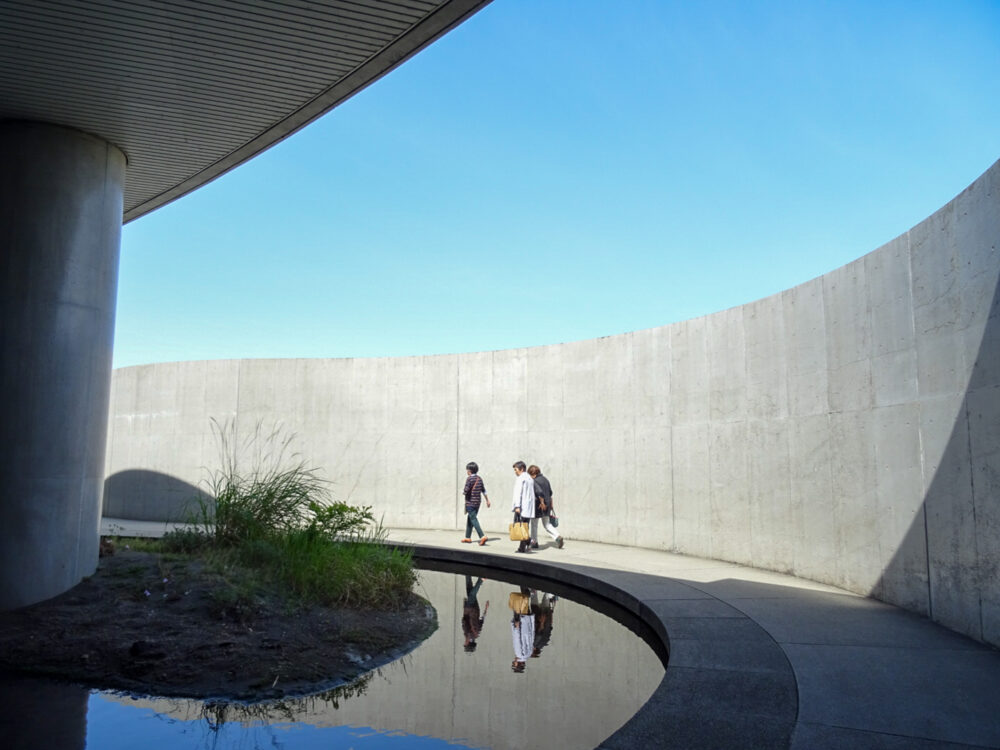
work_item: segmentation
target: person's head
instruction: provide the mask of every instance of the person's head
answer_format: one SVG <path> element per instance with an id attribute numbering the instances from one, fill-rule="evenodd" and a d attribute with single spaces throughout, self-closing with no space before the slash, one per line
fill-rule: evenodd
<path id="1" fill-rule="evenodd" d="M 477 463 L 473 461 L 474 462 L 469 462 L 466 466 L 467 471 L 469 475 L 476 474 L 479 468 Z"/>
<path id="2" fill-rule="evenodd" d="M 518 461 L 513 464 L 513 467 L 516 475 L 520 476 L 526 469 L 526 464 L 522 461 Z"/>
<path id="3" fill-rule="evenodd" d="M 527 468 L 528 474 L 533 478 L 538 476 L 541 473 L 539 467 L 536 465 L 532 465 Z"/>

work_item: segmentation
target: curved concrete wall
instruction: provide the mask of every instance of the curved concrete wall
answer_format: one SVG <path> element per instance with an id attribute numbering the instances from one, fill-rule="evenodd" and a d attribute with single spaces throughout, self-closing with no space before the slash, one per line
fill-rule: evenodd
<path id="1" fill-rule="evenodd" d="M 487 529 L 505 530 L 514 459 L 538 463 L 551 480 L 567 537 L 659 548 L 781 571 L 859 591 L 923 614 L 973 637 L 1000 645 L 1000 161 L 955 200 L 904 235 L 843 268 L 769 298 L 687 322 L 595 340 L 518 350 L 392 359 L 209 361 L 122 368 L 114 375 L 107 475 L 136 470 L 167 478 L 146 486 L 108 481 L 104 514 L 142 519 L 175 517 L 183 493 L 163 489 L 198 483 L 216 454 L 208 418 L 235 419 L 243 431 L 259 420 L 280 420 L 298 434 L 309 457 L 327 472 L 340 499 L 376 507 L 389 526 L 457 529 L 465 522 L 458 499 L 467 460 L 478 460 L 495 508 L 484 513 Z"/>

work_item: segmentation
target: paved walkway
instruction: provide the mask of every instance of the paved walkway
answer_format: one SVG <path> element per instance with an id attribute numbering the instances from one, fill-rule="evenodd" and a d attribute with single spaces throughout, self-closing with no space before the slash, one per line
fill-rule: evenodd
<path id="1" fill-rule="evenodd" d="M 514 554 L 515 543 L 501 538 L 483 547 L 459 543 L 460 531 L 391 530 L 390 540 L 415 546 L 416 555 L 433 559 L 478 562 L 516 572 L 527 571 L 580 585 L 632 608 L 667 639 L 671 658 L 662 684 L 635 718 L 601 745 L 606 748 L 676 747 L 821 749 L 842 748 L 914 749 L 1000 747 L 1000 653 L 903 610 L 826 585 L 721 562 L 649 550 L 568 540 L 563 550 L 547 545 L 529 555 Z M 165 525 L 104 519 L 104 533 L 160 535 Z"/>

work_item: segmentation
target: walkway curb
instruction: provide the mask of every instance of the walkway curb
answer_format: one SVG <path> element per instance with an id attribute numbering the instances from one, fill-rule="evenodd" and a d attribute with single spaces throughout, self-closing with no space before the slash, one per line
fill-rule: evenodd
<path id="1" fill-rule="evenodd" d="M 734 653 L 721 664 L 717 659 L 711 668 L 693 666 L 667 667 L 663 680 L 643 707 L 629 721 L 600 744 L 600 750 L 633 750 L 637 748 L 689 749 L 714 748 L 789 748 L 797 717 L 797 696 L 794 672 L 777 643 L 752 619 L 734 614 L 724 619 L 731 633 L 755 650 L 757 658 L 749 662 Z M 635 615 L 654 632 L 668 654 L 672 651 L 665 607 L 650 605 L 657 600 L 637 594 L 660 578 L 639 573 L 619 572 L 610 578 L 604 569 L 525 557 L 513 557 L 431 545 L 390 542 L 396 548 L 410 550 L 419 561 L 468 564 L 549 580 L 601 597 Z M 728 636 L 717 630 L 709 630 L 696 639 L 702 649 Z M 674 601 L 705 601 L 708 597 L 697 589 L 690 587 L 689 599 L 675 598 L 684 591 L 675 591 Z M 685 648 L 693 633 L 687 630 L 688 637 L 677 642 L 678 648 Z M 760 668 L 762 658 L 771 665 L 766 671 Z M 725 607 L 721 600 L 709 597 Z"/>

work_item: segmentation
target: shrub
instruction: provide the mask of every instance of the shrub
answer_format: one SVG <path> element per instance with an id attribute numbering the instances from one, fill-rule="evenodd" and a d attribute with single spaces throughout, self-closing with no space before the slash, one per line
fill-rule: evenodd
<path id="1" fill-rule="evenodd" d="M 209 536 L 200 528 L 178 528 L 168 532 L 160 539 L 158 548 L 164 552 L 190 554 L 198 551 L 205 547 L 211 541 Z"/>
<path id="2" fill-rule="evenodd" d="M 356 539 L 364 535 L 370 524 L 374 523 L 374 518 L 369 505 L 362 508 L 338 502 L 323 506 L 315 502 L 310 502 L 308 507 L 312 517 L 308 526 L 332 541 L 345 538 Z"/>

